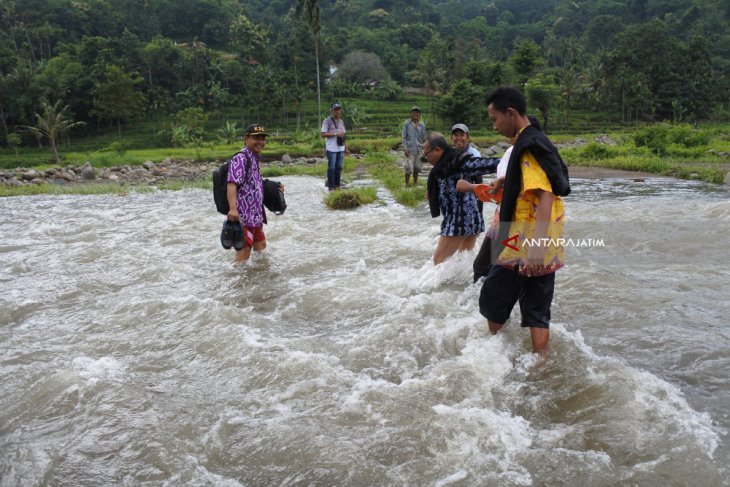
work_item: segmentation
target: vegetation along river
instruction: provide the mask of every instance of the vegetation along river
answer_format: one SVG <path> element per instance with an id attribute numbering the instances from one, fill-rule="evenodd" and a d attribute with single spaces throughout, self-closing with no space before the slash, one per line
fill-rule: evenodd
<path id="1" fill-rule="evenodd" d="M 567 198 L 567 236 L 590 244 L 567 247 L 567 266 L 557 274 L 550 355 L 543 361 L 530 353 L 529 337 L 515 315 L 500 336 L 490 336 L 477 308 L 479 286 L 470 284 L 473 253 L 464 253 L 435 268 L 431 262 L 439 225 L 424 205 L 414 210 L 402 207 L 380 190 L 381 203 L 343 212 L 325 208 L 321 178 L 283 177 L 289 207 L 283 216 L 269 215 L 267 251 L 239 269 L 229 265 L 232 257 L 217 241 L 223 217 L 216 213 L 209 190 L 90 196 L 37 196 L 0 199 L 0 476 L 2 485 L 311 485 L 608 486 L 729 485 L 730 313 L 728 255 L 730 192 L 727 187 L 667 179 L 574 180 L 574 193 Z"/>

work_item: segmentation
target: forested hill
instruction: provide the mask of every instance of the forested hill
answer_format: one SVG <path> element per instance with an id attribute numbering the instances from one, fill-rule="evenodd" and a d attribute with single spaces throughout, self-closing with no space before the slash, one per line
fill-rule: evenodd
<path id="1" fill-rule="evenodd" d="M 36 113 L 67 106 L 70 119 L 86 122 L 86 127 L 126 124 L 147 113 L 176 114 L 195 107 L 211 114 L 234 104 L 262 121 L 275 121 L 301 109 L 303 101 L 316 96 L 315 30 L 319 29 L 319 59 L 323 99 L 366 95 L 390 100 L 401 96 L 404 87 L 420 87 L 436 95 L 434 107 L 444 119 L 475 120 L 484 90 L 506 82 L 524 87 L 533 105 L 547 117 L 552 108 L 567 117 L 575 107 L 595 110 L 619 120 L 690 120 L 727 117 L 730 110 L 730 3 L 723 0 L 264 0 L 1 0 L 0 5 L 0 145 L 19 127 L 34 123 Z"/>

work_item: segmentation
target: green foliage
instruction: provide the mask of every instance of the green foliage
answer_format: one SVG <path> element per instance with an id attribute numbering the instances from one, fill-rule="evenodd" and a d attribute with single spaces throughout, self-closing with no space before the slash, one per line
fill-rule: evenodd
<path id="1" fill-rule="evenodd" d="M 372 91 L 376 99 L 380 100 L 384 100 L 393 101 L 401 97 L 403 93 L 402 87 L 392 80 L 388 79 L 382 81 L 375 86 Z"/>
<path id="2" fill-rule="evenodd" d="M 589 159 L 596 160 L 607 159 L 615 157 L 618 155 L 618 151 L 615 149 L 604 144 L 600 144 L 596 142 L 589 142 L 580 150 L 580 157 L 584 159 Z"/>
<path id="3" fill-rule="evenodd" d="M 474 126 L 481 125 L 484 110 L 483 105 L 483 94 L 481 90 L 471 84 L 471 82 L 465 79 L 461 79 L 454 83 L 448 93 L 439 99 L 435 107 L 436 113 L 446 121 L 448 126 L 455 123 L 465 123 L 470 126 Z"/>
<path id="4" fill-rule="evenodd" d="M 120 141 L 114 141 L 105 148 L 105 151 L 112 152 L 116 153 L 119 156 L 124 156 L 130 148 L 128 144 Z"/>
<path id="5" fill-rule="evenodd" d="M 673 26 L 658 19 L 628 27 L 617 38 L 617 48 L 608 54 L 604 73 L 607 78 L 607 90 L 611 92 L 615 104 L 622 104 L 622 110 L 629 107 L 659 120 L 680 120 L 686 113 L 696 117 L 704 117 L 717 99 L 716 84 L 718 80 L 712 73 L 709 47 L 706 40 L 694 38 L 688 43 L 674 35 Z"/>
<path id="6" fill-rule="evenodd" d="M 221 128 L 216 130 L 220 140 L 226 143 L 231 145 L 235 144 L 238 139 L 238 132 L 237 123 L 234 121 L 226 121 L 224 126 Z"/>
<path id="7" fill-rule="evenodd" d="M 192 143 L 196 147 L 201 147 L 205 131 L 205 123 L 208 117 L 202 108 L 188 108 L 179 112 L 175 116 L 175 120 L 171 128 L 171 140 L 174 147 L 181 147 Z"/>
<path id="8" fill-rule="evenodd" d="M 667 151 L 669 127 L 667 124 L 661 124 L 637 129 L 632 137 L 637 147 L 645 147 L 649 149 L 657 155 L 665 155 Z"/>
<path id="9" fill-rule="evenodd" d="M 571 111 L 594 110 L 601 125 L 653 121 L 727 120 L 730 97 L 730 20 L 724 7 L 714 0 L 677 0 L 645 1 L 623 0 L 532 2 L 524 0 L 509 2 L 410 0 L 357 0 L 317 1 L 248 0 L 244 3 L 218 0 L 51 2 L 5 0 L 0 19 L 0 139 L 22 126 L 34 125 L 33 114 L 42 112 L 41 100 L 62 100 L 74 120 L 87 122 L 88 133 L 105 132 L 113 123 L 120 138 L 135 137 L 135 128 L 148 120 L 167 128 L 172 113 L 200 106 L 221 125 L 226 119 L 239 121 L 239 126 L 252 122 L 301 128 L 322 122 L 314 99 L 319 77 L 328 75 L 330 62 L 343 67 L 349 54 L 368 53 L 393 78 L 367 90 L 357 82 L 332 81 L 328 86 L 331 99 L 360 96 L 397 102 L 402 98 L 399 88 L 427 88 L 424 117 L 433 116 L 434 101 L 449 93 L 460 79 L 466 79 L 483 94 L 500 84 L 524 85 L 543 73 L 561 88 L 548 108 L 563 127 L 572 125 Z M 294 16 L 293 4 L 304 19 Z M 33 145 L 29 136 L 20 145 Z M 367 63 L 354 63 L 357 70 Z"/>
<path id="10" fill-rule="evenodd" d="M 501 62 L 485 63 L 487 62 L 468 61 L 464 67 L 464 78 L 468 79 L 473 86 L 486 87 L 494 87 L 505 83 L 507 77 L 505 64 Z"/>
<path id="11" fill-rule="evenodd" d="M 290 140 L 295 143 L 302 144 L 308 144 L 312 145 L 320 143 L 321 139 L 321 134 L 319 130 L 312 128 L 310 129 L 299 130 L 294 132 L 290 134 Z"/>
<path id="12" fill-rule="evenodd" d="M 101 119 L 111 121 L 116 120 L 119 132 L 121 135 L 121 121 L 139 116 L 142 112 L 145 99 L 143 94 L 134 88 L 142 82 L 142 78 L 127 73 L 119 66 L 111 64 L 104 67 L 104 79 L 95 84 L 94 107 L 89 113 L 97 116 Z"/>
<path id="13" fill-rule="evenodd" d="M 58 151 L 58 146 L 59 138 L 75 127 L 78 127 L 84 124 L 83 122 L 75 122 L 67 113 L 68 109 L 68 105 L 61 108 L 61 101 L 59 100 L 52 105 L 44 101 L 41 106 L 43 111 L 42 114 L 35 113 L 36 122 L 36 126 L 26 126 L 25 129 L 34 135 L 40 140 L 47 139 L 50 143 L 55 161 L 59 163 L 60 157 Z"/>
<path id="14" fill-rule="evenodd" d="M 9 147 L 13 148 L 15 152 L 16 158 L 16 163 L 18 160 L 18 146 L 21 144 L 22 140 L 21 136 L 17 133 L 13 132 L 6 136 L 5 141 Z"/>
<path id="15" fill-rule="evenodd" d="M 382 152 L 372 152 L 367 154 L 362 161 L 372 176 L 380 181 L 390 192 L 398 202 L 406 206 L 415 207 L 424 202 L 425 198 L 425 187 L 422 182 L 420 186 L 404 188 L 403 169 L 395 164 L 396 157 Z"/>
<path id="16" fill-rule="evenodd" d="M 337 76 L 358 83 L 363 83 L 375 80 L 377 81 L 389 79 L 389 74 L 382 64 L 380 57 L 373 53 L 357 50 L 347 54 L 340 65 L 337 72 Z"/>
<path id="17" fill-rule="evenodd" d="M 521 39 L 517 44 L 513 53 L 509 60 L 509 63 L 516 75 L 520 86 L 524 86 L 527 81 L 544 63 L 544 61 L 540 54 L 541 47 L 532 39 Z"/>
<path id="18" fill-rule="evenodd" d="M 373 202 L 377 199 L 377 189 L 373 187 L 361 187 L 357 188 L 352 188 L 331 192 L 324 199 L 326 206 L 331 209 L 350 209 L 358 207 L 364 204 L 369 204 Z"/>
<path id="19" fill-rule="evenodd" d="M 328 88 L 331 99 L 340 99 L 346 97 L 354 97 L 363 93 L 364 89 L 359 83 L 338 77 L 329 83 Z"/>
<path id="20" fill-rule="evenodd" d="M 645 147 L 649 149 L 657 155 L 665 155 L 673 153 L 679 155 L 689 155 L 681 150 L 672 150 L 672 146 L 676 146 L 680 148 L 705 148 L 709 143 L 711 136 L 708 131 L 694 129 L 686 125 L 673 126 L 668 124 L 658 124 L 641 128 L 636 130 L 633 135 L 633 140 L 637 147 Z"/>
<path id="21" fill-rule="evenodd" d="M 544 76 L 539 76 L 529 80 L 526 84 L 525 89 L 530 106 L 538 109 L 543 117 L 543 125 L 542 129 L 546 132 L 550 129 L 548 124 L 550 111 L 552 107 L 559 91 L 559 87 Z"/>
<path id="22" fill-rule="evenodd" d="M 344 117 L 351 129 L 360 127 L 372 117 L 369 114 L 359 106 L 354 103 L 347 103 L 343 109 L 343 113 Z"/>
<path id="23" fill-rule="evenodd" d="M 261 25 L 255 24 L 248 19 L 245 15 L 241 14 L 232 21 L 229 28 L 230 41 L 232 46 L 246 59 L 259 57 L 263 51 L 269 40 L 269 35 L 265 28 Z"/>
<path id="24" fill-rule="evenodd" d="M 693 128 L 690 125 L 684 124 L 682 125 L 676 125 L 672 126 L 668 133 L 668 142 L 676 144 L 688 148 L 706 146 L 709 144 L 711 137 L 710 131 L 706 130 L 700 130 Z"/>

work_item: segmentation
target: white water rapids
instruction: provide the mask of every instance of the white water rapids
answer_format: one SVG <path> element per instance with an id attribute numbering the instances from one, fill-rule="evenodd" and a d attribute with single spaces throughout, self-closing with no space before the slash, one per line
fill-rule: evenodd
<path id="1" fill-rule="evenodd" d="M 729 485 L 730 331 L 730 272 L 727 268 L 730 194 L 724 187 L 665 179 L 592 181 L 576 180 L 566 203 L 568 222 L 584 237 L 606 238 L 605 249 L 574 249 L 556 281 L 550 354 L 544 362 L 530 353 L 529 334 L 514 316 L 499 336 L 490 336 L 478 311 L 479 285 L 471 285 L 472 253 L 463 253 L 435 268 L 431 262 L 440 220 L 429 217 L 427 208 L 405 209 L 380 190 L 381 203 L 343 212 L 325 208 L 321 178 L 283 177 L 289 207 L 283 216 L 269 216 L 268 249 L 240 268 L 231 266 L 232 252 L 221 249 L 218 238 L 222 221 L 207 190 L 96 196 L 37 196 L 0 199 L 0 485 L 157 485 L 266 486 L 270 485 L 603 486 Z"/>

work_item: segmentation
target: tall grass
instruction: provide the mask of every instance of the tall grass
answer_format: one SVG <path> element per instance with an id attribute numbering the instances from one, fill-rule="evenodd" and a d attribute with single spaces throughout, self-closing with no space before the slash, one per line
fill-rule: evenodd
<path id="1" fill-rule="evenodd" d="M 424 181 L 420 182 L 418 186 L 405 188 L 404 183 L 404 170 L 396 164 L 397 157 L 383 152 L 374 152 L 368 154 L 361 160 L 367 169 L 371 176 L 380 181 L 386 189 L 388 189 L 396 200 L 403 205 L 410 207 L 416 207 L 425 200 L 426 189 Z"/>
<path id="2" fill-rule="evenodd" d="M 324 199 L 326 206 L 332 209 L 351 209 L 366 204 L 371 204 L 377 200 L 377 189 L 370 186 L 364 187 L 352 188 L 331 192 Z"/>

